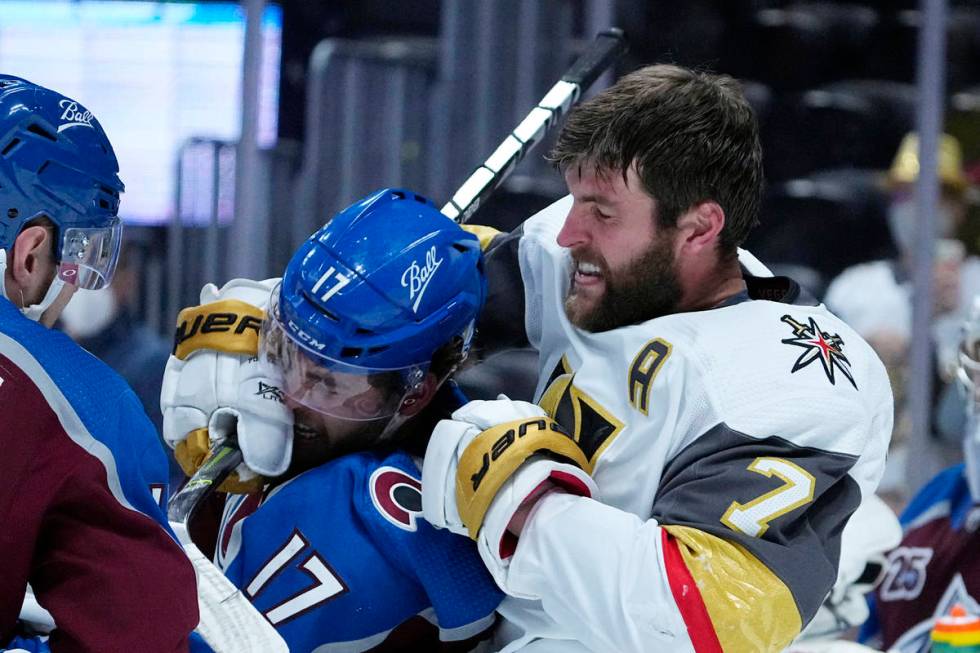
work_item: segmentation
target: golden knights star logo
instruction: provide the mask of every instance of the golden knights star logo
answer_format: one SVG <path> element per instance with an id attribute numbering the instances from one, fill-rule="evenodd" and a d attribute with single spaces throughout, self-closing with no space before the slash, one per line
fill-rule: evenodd
<path id="1" fill-rule="evenodd" d="M 782 343 L 800 347 L 805 350 L 796 361 L 791 372 L 795 373 L 799 370 L 819 360 L 827 377 L 832 384 L 836 385 L 836 376 L 835 371 L 839 371 L 851 384 L 857 390 L 850 368 L 850 363 L 843 351 L 844 341 L 836 334 L 831 334 L 820 329 L 813 317 L 809 317 L 807 325 L 796 320 L 789 315 L 785 315 L 780 319 L 793 329 L 794 337 L 783 339 Z"/>

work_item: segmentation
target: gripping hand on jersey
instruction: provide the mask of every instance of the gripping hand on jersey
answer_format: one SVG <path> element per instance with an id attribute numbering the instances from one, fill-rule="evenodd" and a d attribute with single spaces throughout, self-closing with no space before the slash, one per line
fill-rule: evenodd
<path id="1" fill-rule="evenodd" d="M 423 465 L 422 492 L 424 517 L 431 525 L 467 535 L 477 541 L 481 556 L 498 583 L 505 592 L 507 567 L 517 541 L 511 532 L 513 519 L 526 515 L 529 505 L 554 490 L 595 497 L 598 489 L 587 471 L 590 467 L 587 458 L 571 437 L 537 405 L 500 396 L 495 401 L 472 401 L 453 413 L 451 419 L 438 422 L 429 441 Z"/>
<path id="2" fill-rule="evenodd" d="M 286 470 L 291 460 L 293 419 L 292 412 L 283 402 L 280 381 L 273 370 L 259 364 L 257 353 L 259 328 L 273 287 L 278 279 L 259 281 L 234 279 L 221 288 L 209 283 L 201 290 L 201 305 L 183 310 L 179 315 L 175 347 L 165 370 L 161 399 L 164 438 L 175 451 L 175 457 L 189 477 L 202 465 L 213 445 L 231 436 L 236 436 L 245 462 L 219 487 L 221 491 L 243 493 L 260 489 L 266 477 L 278 476 Z"/>

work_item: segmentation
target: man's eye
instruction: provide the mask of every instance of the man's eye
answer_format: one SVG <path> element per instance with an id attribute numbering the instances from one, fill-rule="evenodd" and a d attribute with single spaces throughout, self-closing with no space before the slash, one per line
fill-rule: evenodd
<path id="1" fill-rule="evenodd" d="M 593 212 L 596 217 L 601 220 L 608 220 L 611 216 L 607 214 L 602 212 L 597 206 L 593 205 Z"/>

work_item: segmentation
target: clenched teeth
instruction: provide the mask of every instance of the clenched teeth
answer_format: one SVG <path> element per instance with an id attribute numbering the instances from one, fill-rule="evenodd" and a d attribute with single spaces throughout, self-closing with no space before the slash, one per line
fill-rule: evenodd
<path id="1" fill-rule="evenodd" d="M 308 440 L 317 438 L 319 434 L 315 429 L 305 424 L 295 423 L 294 426 L 294 435 L 301 439 Z"/>
<path id="2" fill-rule="evenodd" d="M 583 262 L 578 262 L 576 270 L 579 274 L 588 275 L 592 275 L 596 276 L 600 275 L 600 270 L 599 266 L 593 263 Z"/>

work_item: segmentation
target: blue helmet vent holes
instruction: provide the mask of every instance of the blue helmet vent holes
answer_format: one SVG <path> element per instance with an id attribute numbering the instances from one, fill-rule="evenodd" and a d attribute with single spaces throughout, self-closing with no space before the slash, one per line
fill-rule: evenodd
<path id="1" fill-rule="evenodd" d="M 14 153 L 15 149 L 23 142 L 20 138 L 14 137 L 0 150 L 0 156 L 5 158 Z"/>
<path id="2" fill-rule="evenodd" d="M 57 142 L 59 137 L 46 126 L 38 122 L 30 122 L 26 128 L 28 132 L 35 134 L 52 142 Z"/>

